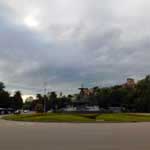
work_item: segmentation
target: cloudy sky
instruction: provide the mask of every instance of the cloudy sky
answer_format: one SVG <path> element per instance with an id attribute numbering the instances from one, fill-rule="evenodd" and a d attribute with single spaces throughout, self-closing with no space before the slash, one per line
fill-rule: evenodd
<path id="1" fill-rule="evenodd" d="M 0 80 L 5 83 L 9 91 L 21 90 L 23 94 L 28 95 L 43 92 L 44 84 L 45 83 L 49 91 L 54 90 L 59 92 L 62 91 L 65 93 L 73 93 L 78 91 L 77 88 L 83 83 L 86 87 L 101 86 L 106 86 L 125 82 L 126 78 L 129 77 L 140 78 L 150 73 L 150 0 L 65 0 L 0 0 Z"/>

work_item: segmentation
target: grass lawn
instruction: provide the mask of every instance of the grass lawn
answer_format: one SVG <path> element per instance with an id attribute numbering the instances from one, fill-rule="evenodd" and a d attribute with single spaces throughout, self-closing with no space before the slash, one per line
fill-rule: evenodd
<path id="1" fill-rule="evenodd" d="M 2 118 L 8 120 L 21 121 L 38 122 L 82 122 L 80 123 L 87 122 L 150 122 L 150 115 L 144 114 L 137 114 L 121 113 L 103 114 L 74 114 L 56 113 L 49 113 L 45 114 L 29 114 L 15 115 L 11 115 L 5 116 Z"/>
<path id="2" fill-rule="evenodd" d="M 55 113 L 48 113 L 46 114 L 35 114 L 29 115 L 31 114 L 15 115 L 11 115 L 5 116 L 2 118 L 8 120 L 21 121 L 25 121 L 40 122 L 93 122 L 94 120 L 89 117 L 85 117 L 84 115 L 72 114 Z"/>
<path id="3" fill-rule="evenodd" d="M 140 112 L 140 114 L 136 113 L 132 114 L 128 113 L 116 113 L 112 114 L 103 114 L 99 115 L 96 119 L 98 120 L 96 121 L 100 121 L 102 120 L 108 122 L 150 122 L 150 115 L 145 114 L 141 114 Z"/>

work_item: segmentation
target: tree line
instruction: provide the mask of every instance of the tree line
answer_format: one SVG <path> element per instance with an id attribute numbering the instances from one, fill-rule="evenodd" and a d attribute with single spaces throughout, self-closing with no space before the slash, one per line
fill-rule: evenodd
<path id="1" fill-rule="evenodd" d="M 66 96 L 58 96 L 55 92 L 51 92 L 45 95 L 37 94 L 36 98 L 30 101 L 26 101 L 23 105 L 23 101 L 21 97 L 21 92 L 17 91 L 13 96 L 10 96 L 9 91 L 8 93 L 5 89 L 4 83 L 0 82 L 0 107 L 5 108 L 9 108 L 20 109 L 22 108 L 31 110 L 35 110 L 41 112 L 50 110 L 57 111 L 67 107 L 74 106 L 78 107 L 79 106 L 97 106 L 100 108 L 108 109 L 110 107 L 119 107 L 123 108 L 124 111 L 129 112 L 150 112 L 150 74 L 143 79 L 137 82 L 134 88 L 126 87 L 121 86 L 123 85 L 117 85 L 110 87 L 102 87 L 104 88 L 97 87 L 93 88 L 94 90 L 93 94 L 86 96 L 82 96 L 78 93 L 79 94 L 75 94 Z"/>
<path id="2" fill-rule="evenodd" d="M 121 85 L 117 85 L 110 87 L 105 87 L 101 88 L 97 87 L 93 88 L 94 91 L 93 94 L 86 96 L 82 96 L 79 94 L 70 95 L 66 96 L 59 96 L 54 92 L 52 92 L 48 94 L 43 96 L 39 94 L 37 94 L 37 99 L 31 102 L 26 102 L 26 107 L 33 110 L 34 108 L 38 109 L 42 108 L 41 111 L 53 109 L 51 110 L 55 111 L 60 110 L 69 106 L 77 106 L 75 107 L 82 106 L 97 106 L 100 108 L 108 109 L 110 107 L 120 107 L 124 110 L 122 111 L 131 112 L 150 112 L 150 76 L 148 75 L 143 79 L 137 82 L 137 83 L 134 88 L 132 87 L 124 87 Z M 43 107 L 45 106 L 46 108 Z"/>

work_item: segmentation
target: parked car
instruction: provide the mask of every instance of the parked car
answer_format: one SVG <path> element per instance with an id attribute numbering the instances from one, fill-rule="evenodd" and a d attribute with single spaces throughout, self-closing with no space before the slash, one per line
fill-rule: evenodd
<path id="1" fill-rule="evenodd" d="M 27 110 L 23 110 L 23 113 L 29 113 L 31 111 Z"/>
<path id="2" fill-rule="evenodd" d="M 13 113 L 16 114 L 21 114 L 21 110 L 17 110 Z"/>
<path id="3" fill-rule="evenodd" d="M 5 108 L 0 108 L 0 115 L 8 114 L 8 110 Z"/>
<path id="4" fill-rule="evenodd" d="M 15 110 L 12 108 L 8 108 L 7 111 L 8 114 L 13 114 Z"/>

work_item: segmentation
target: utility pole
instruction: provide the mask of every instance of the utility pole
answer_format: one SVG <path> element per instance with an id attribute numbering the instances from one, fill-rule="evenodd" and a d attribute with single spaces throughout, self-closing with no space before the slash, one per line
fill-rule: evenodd
<path id="1" fill-rule="evenodd" d="M 48 85 L 46 84 L 48 83 L 44 82 L 44 112 L 46 112 L 46 93 L 47 95 L 46 91 L 47 92 L 46 86 Z"/>

